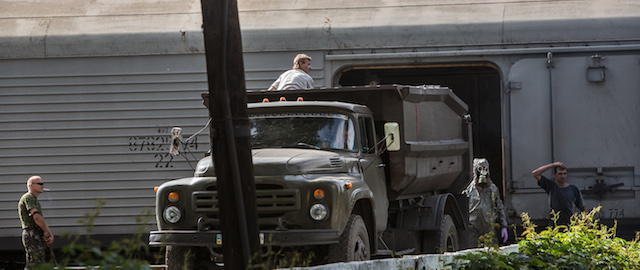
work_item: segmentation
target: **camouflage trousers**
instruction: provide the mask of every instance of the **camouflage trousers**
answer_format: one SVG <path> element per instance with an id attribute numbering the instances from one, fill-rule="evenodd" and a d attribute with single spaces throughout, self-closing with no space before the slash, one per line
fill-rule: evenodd
<path id="1" fill-rule="evenodd" d="M 22 229 L 22 242 L 25 249 L 26 255 L 26 261 L 25 270 L 32 269 L 41 264 L 46 262 L 46 247 L 43 242 L 42 238 L 42 234 L 40 230 L 32 229 Z"/>

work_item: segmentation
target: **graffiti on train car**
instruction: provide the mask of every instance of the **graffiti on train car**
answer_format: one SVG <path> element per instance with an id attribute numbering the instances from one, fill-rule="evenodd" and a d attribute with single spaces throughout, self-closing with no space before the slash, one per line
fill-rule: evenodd
<path id="1" fill-rule="evenodd" d="M 128 143 L 129 151 L 134 152 L 151 152 L 153 155 L 153 159 L 157 161 L 154 166 L 156 168 L 173 168 L 172 162 L 176 159 L 171 154 L 167 153 L 170 147 L 171 137 L 170 133 L 171 127 L 167 128 L 157 128 L 158 136 L 133 136 L 128 138 Z M 197 136 L 195 136 L 189 140 L 182 143 L 182 152 L 187 153 L 198 149 L 198 140 Z"/>
<path id="2" fill-rule="evenodd" d="M 129 137 L 129 150 L 132 152 L 153 151 L 155 152 L 168 151 L 168 142 L 170 141 L 170 137 L 164 136 L 150 136 L 146 137 Z"/>

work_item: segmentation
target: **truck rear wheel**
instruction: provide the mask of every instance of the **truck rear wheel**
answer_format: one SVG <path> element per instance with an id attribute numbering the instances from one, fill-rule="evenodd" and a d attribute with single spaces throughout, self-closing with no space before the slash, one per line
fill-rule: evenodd
<path id="1" fill-rule="evenodd" d="M 440 229 L 434 232 L 425 232 L 423 238 L 423 252 L 430 253 L 436 253 L 451 252 L 459 250 L 459 240 L 457 232 L 455 225 L 451 216 L 445 214 L 442 220 L 441 224 Z"/>
<path id="2" fill-rule="evenodd" d="M 365 223 L 361 216 L 352 214 L 348 221 L 344 231 L 340 237 L 338 244 L 330 245 L 328 254 L 329 262 L 352 261 L 365 261 L 371 259 L 371 253 L 369 237 Z"/>

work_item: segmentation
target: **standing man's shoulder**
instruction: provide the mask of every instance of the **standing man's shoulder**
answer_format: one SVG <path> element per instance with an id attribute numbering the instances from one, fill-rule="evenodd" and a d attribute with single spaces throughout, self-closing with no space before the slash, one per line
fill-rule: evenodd
<path id="1" fill-rule="evenodd" d="M 19 201 L 19 204 L 24 204 L 30 202 L 36 201 L 37 199 L 34 195 L 29 192 L 26 192 L 26 193 L 22 195 Z"/>
<path id="2" fill-rule="evenodd" d="M 291 69 L 286 71 L 281 75 L 286 76 L 297 75 L 299 72 L 299 70 L 297 69 Z"/>
<path id="3" fill-rule="evenodd" d="M 27 192 L 21 198 L 18 204 L 20 210 L 30 211 L 32 209 L 38 209 L 40 208 L 40 204 L 37 198 L 33 193 Z"/>
<path id="4" fill-rule="evenodd" d="M 295 83 L 297 84 L 296 88 L 299 89 L 309 89 L 314 87 L 314 81 L 310 74 L 302 70 L 298 69 L 295 75 Z"/>
<path id="5" fill-rule="evenodd" d="M 581 191 L 579 187 L 577 185 L 569 183 L 568 186 L 572 189 L 580 193 L 581 193 Z"/>
<path id="6" fill-rule="evenodd" d="M 543 175 L 540 175 L 540 179 L 538 181 L 538 186 L 542 188 L 548 192 L 557 187 L 557 186 L 554 181 L 551 180 L 547 178 Z"/>
<path id="7" fill-rule="evenodd" d="M 298 69 L 294 69 L 287 71 L 290 72 L 292 76 L 293 75 L 297 77 L 312 78 L 308 73 L 302 70 Z"/>

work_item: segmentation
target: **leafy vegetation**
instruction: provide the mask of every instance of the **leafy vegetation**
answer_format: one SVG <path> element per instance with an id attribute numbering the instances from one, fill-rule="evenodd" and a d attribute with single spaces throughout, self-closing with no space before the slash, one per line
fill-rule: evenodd
<path id="1" fill-rule="evenodd" d="M 601 207 L 597 207 L 588 214 L 582 213 L 573 216 L 568 226 L 561 225 L 553 228 L 549 227 L 539 233 L 536 232 L 535 227 L 526 213 L 521 214 L 524 229 L 522 241 L 519 242 L 519 251 L 515 253 L 502 254 L 497 248 L 493 247 L 481 252 L 473 252 L 458 256 L 453 263 L 447 264 L 453 269 L 587 269 L 640 269 L 640 246 L 638 233 L 633 241 L 628 241 L 616 237 L 616 225 L 610 228 L 602 224 L 594 217 Z M 552 213 L 553 221 L 557 220 L 557 213 Z"/>
<path id="2" fill-rule="evenodd" d="M 464 270 L 477 269 L 580 269 L 590 270 L 640 269 L 640 232 L 632 242 L 616 237 L 616 225 L 610 228 L 602 224 L 594 216 L 600 211 L 599 207 L 587 214 L 581 213 L 573 216 L 568 226 L 561 225 L 553 228 L 549 227 L 538 233 L 526 212 L 521 215 L 524 231 L 520 239 L 518 252 L 503 254 L 495 244 L 484 251 L 472 252 L 457 256 L 452 263 L 446 265 L 451 268 Z M 62 235 L 71 239 L 71 243 L 62 249 L 63 256 L 36 268 L 42 270 L 63 269 L 68 266 L 84 266 L 88 269 L 120 269 L 143 270 L 151 269 L 150 262 L 137 258 L 136 254 L 149 253 L 149 247 L 142 238 L 147 222 L 139 218 L 138 222 L 143 224 L 134 238 L 112 242 L 106 249 L 97 241 L 89 237 L 95 230 L 93 224 L 104 202 L 98 201 L 94 212 L 86 214 L 82 223 L 87 231 L 84 238 L 78 235 Z M 251 265 L 255 269 L 271 269 L 280 267 L 309 266 L 314 259 L 313 253 L 293 253 L 278 251 L 263 259 L 261 263 Z M 162 254 L 156 254 L 154 260 L 159 262 L 163 258 Z M 553 220 L 557 220 L 557 213 L 552 213 Z"/>
<path id="3" fill-rule="evenodd" d="M 90 238 L 91 234 L 95 231 L 94 222 L 105 203 L 104 201 L 98 199 L 94 212 L 85 214 L 85 219 L 80 221 L 87 233 L 83 236 L 76 234 L 63 234 L 61 238 L 66 238 L 70 239 L 70 244 L 62 248 L 62 258 L 56 258 L 55 254 L 51 252 L 51 261 L 45 264 L 42 264 L 34 269 L 41 270 L 64 269 L 68 266 L 83 266 L 87 269 L 105 269 L 109 270 L 114 269 L 143 270 L 152 269 L 149 262 L 145 260 L 136 258 L 138 254 L 149 254 L 149 248 L 146 242 L 142 238 L 149 220 L 144 220 L 141 218 L 149 215 L 143 215 L 136 217 L 137 223 L 142 224 L 133 238 L 113 242 L 105 248 L 99 241 Z M 162 255 L 157 253 L 155 260 L 162 260 Z"/>
<path id="4" fill-rule="evenodd" d="M 85 231 L 84 235 L 64 233 L 60 238 L 69 239 L 70 243 L 62 248 L 61 252 L 62 256 L 58 257 L 51 251 L 49 262 L 38 266 L 35 270 L 44 270 L 65 269 L 71 266 L 80 266 L 88 269 L 125 270 L 152 270 L 151 264 L 147 260 L 138 258 L 140 254 L 152 254 L 155 264 L 162 264 L 164 257 L 164 249 L 159 253 L 150 252 L 147 242 L 142 238 L 146 233 L 146 228 L 150 221 L 142 218 L 151 216 L 149 212 L 143 213 L 135 218 L 138 224 L 142 224 L 133 238 L 113 241 L 106 247 L 100 242 L 90 237 L 96 230 L 94 223 L 105 203 L 103 200 L 97 200 L 94 212 L 84 214 L 84 219 L 79 221 Z M 261 261 L 251 265 L 251 269 L 266 269 L 300 267 L 308 267 L 313 263 L 315 254 L 311 252 L 301 252 L 293 250 L 284 250 L 280 249 L 271 251 L 259 260 L 255 258 L 251 261 Z M 194 253 L 188 252 L 184 259 L 195 255 Z M 185 261 L 183 269 L 191 269 Z"/>
<path id="5" fill-rule="evenodd" d="M 315 256 L 315 255 L 312 251 L 306 252 L 301 252 L 293 250 L 287 250 L 279 249 L 276 251 L 270 251 L 264 255 L 257 254 L 251 259 L 249 268 L 252 269 L 264 269 L 264 270 L 280 268 L 307 267 L 312 266 Z M 254 263 L 256 256 L 262 256 L 260 263 Z"/>

